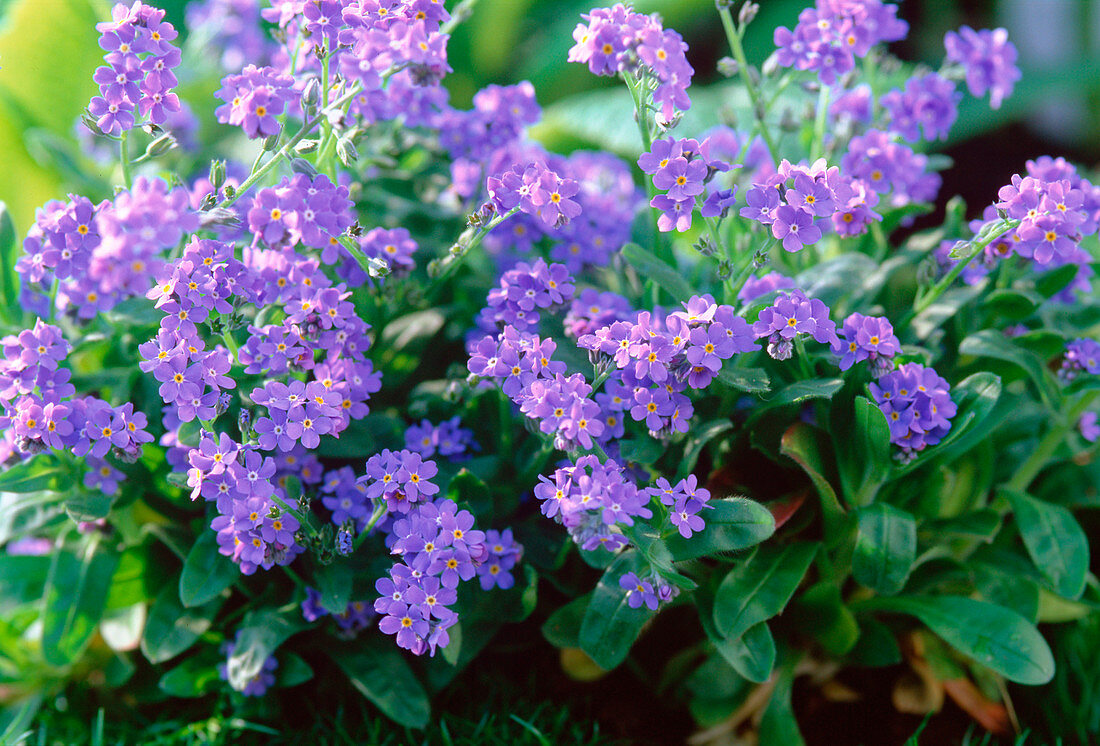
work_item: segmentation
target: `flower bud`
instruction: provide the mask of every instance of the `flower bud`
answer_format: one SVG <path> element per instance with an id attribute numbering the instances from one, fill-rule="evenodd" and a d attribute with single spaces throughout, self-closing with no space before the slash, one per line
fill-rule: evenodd
<path id="1" fill-rule="evenodd" d="M 223 160 L 215 160 L 211 162 L 209 173 L 209 180 L 215 192 L 219 191 L 225 182 L 226 174 L 226 162 Z"/>
<path id="2" fill-rule="evenodd" d="M 81 121 L 94 135 L 101 136 L 106 136 L 106 132 L 105 134 L 98 125 L 96 118 L 91 116 L 89 112 L 85 109 L 80 116 Z"/>
<path id="3" fill-rule="evenodd" d="M 320 83 L 316 77 L 311 77 L 306 84 L 301 95 L 301 103 L 303 108 L 307 109 L 315 107 L 320 103 L 321 95 Z"/>
<path id="4" fill-rule="evenodd" d="M 745 2 L 741 8 L 738 17 L 738 22 L 742 29 L 754 20 L 758 13 L 760 8 L 759 4 L 754 2 Z"/>
<path id="5" fill-rule="evenodd" d="M 307 175 L 312 179 L 317 177 L 318 173 L 314 166 L 307 161 L 301 158 L 293 158 L 290 163 L 292 170 L 296 173 Z"/>
<path id="6" fill-rule="evenodd" d="M 269 152 L 275 150 L 278 144 L 279 138 L 279 133 L 266 137 L 263 141 L 262 148 L 265 152 Z"/>
<path id="7" fill-rule="evenodd" d="M 160 135 L 150 142 L 146 149 L 146 155 L 150 158 L 157 157 L 170 151 L 178 145 L 177 141 L 172 134 L 167 132 Z"/>
<path id="8" fill-rule="evenodd" d="M 723 77 L 730 78 L 738 74 L 739 70 L 739 66 L 736 60 L 727 56 L 721 58 L 717 64 L 717 70 Z"/>
<path id="9" fill-rule="evenodd" d="M 343 165 L 349 168 L 358 160 L 359 155 L 356 147 L 350 138 L 346 137 L 341 137 L 337 140 L 336 147 L 336 152 L 337 156 Z"/>
<path id="10" fill-rule="evenodd" d="M 315 151 L 319 145 L 319 141 L 315 139 L 304 139 L 297 143 L 294 147 L 295 152 L 301 155 L 307 154 Z"/>
<path id="11" fill-rule="evenodd" d="M 226 208 L 215 208 L 208 209 L 200 214 L 200 227 L 207 229 L 215 227 L 235 227 L 240 224 L 240 217 L 233 211 Z"/>

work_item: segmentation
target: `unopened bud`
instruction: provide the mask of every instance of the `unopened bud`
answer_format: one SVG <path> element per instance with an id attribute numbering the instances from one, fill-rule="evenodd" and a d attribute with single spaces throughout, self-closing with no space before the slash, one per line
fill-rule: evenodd
<path id="1" fill-rule="evenodd" d="M 313 165 L 304 159 L 300 158 L 293 158 L 290 163 L 292 170 L 296 173 L 307 175 L 312 179 L 317 177 L 318 173 Z"/>
<path id="2" fill-rule="evenodd" d="M 953 245 L 949 255 L 951 259 L 959 259 L 968 255 L 972 249 L 970 241 L 958 241 Z"/>
<path id="3" fill-rule="evenodd" d="M 385 259 L 378 257 L 370 257 L 368 261 L 367 271 L 369 276 L 374 279 L 380 279 L 388 276 L 391 272 L 391 268 L 389 264 Z"/>
<path id="4" fill-rule="evenodd" d="M 226 162 L 222 160 L 215 160 L 211 162 L 209 173 L 209 180 L 215 192 L 219 191 L 224 184 L 226 176 Z"/>
<path id="5" fill-rule="evenodd" d="M 304 155 L 315 151 L 319 145 L 319 141 L 315 139 L 304 139 L 295 145 L 294 149 L 297 154 Z"/>
<path id="6" fill-rule="evenodd" d="M 761 68 L 761 71 L 764 76 L 770 77 L 774 76 L 779 69 L 778 56 L 774 53 L 766 59 Z"/>
<path id="7" fill-rule="evenodd" d="M 343 165 L 349 168 L 358 160 L 359 155 L 356 147 L 350 138 L 346 137 L 341 137 L 337 140 L 336 147 L 336 152 L 337 156 Z"/>
<path id="8" fill-rule="evenodd" d="M 232 199 L 236 194 L 236 188 L 231 184 L 225 184 L 223 191 L 226 197 L 227 198 Z"/>
<path id="9" fill-rule="evenodd" d="M 269 152 L 275 150 L 278 144 L 279 138 L 279 133 L 267 137 L 263 140 L 262 147 L 265 152 Z"/>
<path id="10" fill-rule="evenodd" d="M 717 70 L 723 77 L 730 78 L 738 74 L 739 66 L 736 60 L 727 56 L 720 59 L 717 64 Z"/>
<path id="11" fill-rule="evenodd" d="M 200 214 L 200 228 L 227 227 L 235 227 L 240 224 L 240 220 L 237 214 L 231 209 L 213 207 Z"/>
<path id="12" fill-rule="evenodd" d="M 171 133 L 163 133 L 151 142 L 149 144 L 146 149 L 146 155 L 151 158 L 160 156 L 176 147 L 178 143 L 175 138 Z"/>
<path id="13" fill-rule="evenodd" d="M 106 135 L 99 126 L 95 117 L 91 116 L 89 112 L 86 109 L 80 116 L 81 121 L 94 135 L 101 136 L 106 136 Z"/>
<path id="14" fill-rule="evenodd" d="M 760 8 L 759 4 L 754 2 L 746 2 L 741 8 L 738 17 L 738 21 L 742 29 L 754 20 L 758 13 Z"/>
<path id="15" fill-rule="evenodd" d="M 311 77 L 301 93 L 301 101 L 303 108 L 312 108 L 317 106 L 321 99 L 321 92 L 320 83 L 316 77 Z"/>

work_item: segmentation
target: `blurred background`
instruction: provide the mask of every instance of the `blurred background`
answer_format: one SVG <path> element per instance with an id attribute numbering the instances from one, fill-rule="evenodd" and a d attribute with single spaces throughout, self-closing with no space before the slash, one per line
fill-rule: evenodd
<path id="1" fill-rule="evenodd" d="M 1024 160 L 1046 153 L 1064 155 L 1091 170 L 1100 156 L 1100 0 L 902 0 L 899 15 L 911 24 L 910 37 L 891 50 L 904 59 L 937 67 L 943 58 L 943 33 L 966 23 L 976 28 L 1005 26 L 1019 50 L 1023 79 L 1000 110 L 991 112 L 985 102 L 965 98 L 945 151 L 958 166 L 945 173 L 944 195 L 961 194 L 975 210 L 988 203 L 1012 174 L 1022 170 Z M 95 90 L 91 75 L 101 60 L 94 23 L 109 17 L 109 0 L 0 0 L 0 198 L 11 207 L 19 234 L 25 233 L 36 207 L 78 185 L 74 123 Z M 540 103 L 547 108 L 547 122 L 535 133 L 554 149 L 597 144 L 622 149 L 634 141 L 633 124 L 593 90 L 615 85 L 611 79 L 592 76 L 584 66 L 565 62 L 579 14 L 593 8 L 593 0 L 478 0 L 473 17 L 456 31 L 448 49 L 454 73 L 445 80 L 456 106 L 467 106 L 474 92 L 488 83 L 534 82 Z M 716 81 L 715 62 L 728 51 L 712 0 L 636 0 L 638 10 L 658 13 L 684 36 L 696 74 L 693 91 Z M 800 10 L 812 0 L 765 0 L 745 42 L 749 61 L 759 65 L 773 49 L 772 30 L 778 25 L 794 26 Z M 208 127 L 215 126 L 211 117 L 216 79 L 182 80 L 181 94 Z M 170 20 L 185 37 L 184 20 L 187 0 L 160 0 Z"/>

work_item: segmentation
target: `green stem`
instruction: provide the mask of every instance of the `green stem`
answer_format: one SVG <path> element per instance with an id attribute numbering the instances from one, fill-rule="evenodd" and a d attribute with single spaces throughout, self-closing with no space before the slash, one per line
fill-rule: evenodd
<path id="1" fill-rule="evenodd" d="M 228 331 L 224 331 L 221 336 L 232 356 L 234 365 L 238 362 L 238 346 Z"/>
<path id="2" fill-rule="evenodd" d="M 446 263 L 432 281 L 427 292 L 429 299 L 433 297 L 445 280 L 454 271 L 464 258 L 481 244 L 484 239 L 493 229 L 512 216 L 521 209 L 517 206 L 502 215 L 498 215 L 483 226 L 480 226 L 460 253 L 450 255 Z"/>
<path id="3" fill-rule="evenodd" d="M 727 298 L 727 302 L 734 303 L 742 289 L 752 275 L 755 267 L 754 257 L 750 256 L 748 260 L 737 276 L 730 284 L 728 291 L 731 298 Z"/>
<path id="4" fill-rule="evenodd" d="M 760 133 L 768 147 L 770 156 L 774 164 L 779 164 L 779 152 L 775 142 L 764 121 L 765 110 L 762 105 L 760 95 L 751 77 L 747 60 L 742 44 L 742 32 L 735 27 L 730 8 L 722 7 L 719 12 L 724 30 L 732 52 L 738 63 L 739 72 L 743 83 L 749 95 L 755 117 L 759 123 Z"/>
<path id="5" fill-rule="evenodd" d="M 1025 491 L 1046 464 L 1070 431 L 1075 428 L 1079 419 L 1100 396 L 1100 391 L 1087 391 L 1076 403 L 1064 412 L 1060 422 L 1049 430 L 1030 455 L 1018 468 L 1006 485 L 1010 489 Z"/>
<path id="6" fill-rule="evenodd" d="M 216 206 L 220 208 L 226 208 L 230 206 L 243 196 L 252 186 L 265 176 L 285 157 L 292 151 L 295 145 L 299 142 L 323 120 L 327 120 L 327 109 L 322 109 L 317 115 L 306 121 L 298 131 L 264 164 L 258 170 L 254 170 L 251 174 L 235 191 L 234 196 L 225 198 Z M 330 108 L 337 109 L 360 92 L 361 86 L 357 83 L 331 104 Z"/>
<path id="7" fill-rule="evenodd" d="M 377 523 L 387 512 L 385 499 L 378 499 L 371 517 L 363 530 L 359 532 L 354 542 L 353 551 L 358 549 L 363 544 L 373 528 Z"/>
<path id="8" fill-rule="evenodd" d="M 132 181 L 131 162 L 129 156 L 128 138 L 130 133 L 126 130 L 122 130 L 120 138 L 120 158 L 124 185 L 127 190 L 132 189 Z"/>
<path id="9" fill-rule="evenodd" d="M 976 257 L 990 244 L 1005 233 L 1016 228 L 1019 224 L 1020 220 L 1004 220 L 1000 224 L 983 231 L 984 236 L 980 233 L 978 238 L 972 242 L 972 250 L 967 256 L 957 262 L 955 266 L 930 290 L 916 301 L 913 309 L 901 322 L 900 326 L 906 326 L 912 318 L 926 310 L 945 292 L 970 263 Z"/>
<path id="10" fill-rule="evenodd" d="M 824 156 L 824 143 L 826 123 L 826 116 L 829 104 L 830 94 L 830 87 L 822 85 L 820 89 L 817 106 L 814 133 L 813 146 L 811 149 L 810 159 L 811 163 Z"/>

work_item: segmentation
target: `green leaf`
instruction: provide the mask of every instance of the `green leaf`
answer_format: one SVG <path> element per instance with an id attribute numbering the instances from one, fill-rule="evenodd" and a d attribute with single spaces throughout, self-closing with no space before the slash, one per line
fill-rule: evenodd
<path id="1" fill-rule="evenodd" d="M 715 642 L 715 647 L 725 660 L 744 678 L 755 683 L 765 683 L 769 678 L 775 663 L 776 655 L 775 641 L 766 622 L 762 622 L 751 627 L 741 636 L 735 639 L 726 638 Z"/>
<path id="2" fill-rule="evenodd" d="M 151 663 L 159 663 L 170 659 L 192 646 L 210 627 L 214 617 L 222 604 L 222 598 L 216 598 L 208 603 L 193 609 L 184 608 L 179 598 L 178 584 L 172 583 L 166 585 L 157 596 L 151 608 L 141 643 L 141 650 Z"/>
<path id="3" fill-rule="evenodd" d="M 15 610 L 38 601 L 42 598 L 52 562 L 50 556 L 14 555 L 0 553 L 0 619 L 7 618 Z"/>
<path id="4" fill-rule="evenodd" d="M 118 563 L 118 554 L 107 550 L 97 551 L 97 543 L 89 543 L 81 559 L 69 552 L 62 552 L 46 587 L 43 602 L 42 653 L 47 663 L 56 666 L 68 665 L 78 659 L 90 641 L 102 616 L 112 577 Z"/>
<path id="5" fill-rule="evenodd" d="M 114 502 L 114 498 L 99 492 L 81 492 L 65 501 L 65 511 L 74 522 L 92 522 L 107 517 Z"/>
<path id="6" fill-rule="evenodd" d="M 865 608 L 906 614 L 916 617 L 946 642 L 959 651 L 1016 683 L 1034 685 L 1045 684 L 1053 678 L 1055 665 L 1051 650 L 1038 630 L 1017 613 L 1003 607 L 960 596 L 945 596 L 879 597 L 863 603 Z"/>
<path id="7" fill-rule="evenodd" d="M 693 472 L 704 447 L 713 440 L 733 429 L 731 422 L 727 419 L 720 419 L 708 422 L 691 429 L 684 444 L 684 449 L 677 474 L 680 479 Z"/>
<path id="8" fill-rule="evenodd" d="M 1080 268 L 1074 263 L 1070 263 L 1044 272 L 1035 280 L 1035 290 L 1041 296 L 1048 299 L 1065 289 L 1075 278 Z"/>
<path id="9" fill-rule="evenodd" d="M 738 638 L 752 626 L 769 619 L 782 612 L 806 573 L 819 547 L 818 543 L 798 542 L 784 546 L 766 545 L 759 547 L 753 555 L 730 571 L 718 587 L 714 603 L 714 619 L 718 632 L 726 638 Z"/>
<path id="10" fill-rule="evenodd" d="M 1051 589 L 1065 598 L 1076 599 L 1083 593 L 1089 566 L 1089 547 L 1086 535 L 1073 515 L 1067 508 L 1039 500 L 1023 492 L 1004 488 L 999 491 L 1011 503 L 1017 526 L 1029 554 Z"/>
<path id="11" fill-rule="evenodd" d="M 16 261 L 16 235 L 11 215 L 5 203 L 0 200 L 0 303 L 5 314 L 16 312 L 19 308 L 18 301 L 18 280 L 14 268 Z"/>
<path id="12" fill-rule="evenodd" d="M 981 295 L 985 288 L 987 282 L 980 282 L 971 286 L 952 288 L 945 292 L 925 310 L 915 316 L 911 322 L 911 326 L 918 340 L 928 340 L 946 321 L 955 316 L 959 309 L 966 305 Z"/>
<path id="13" fill-rule="evenodd" d="M 855 505 L 866 505 L 873 501 L 878 489 L 887 478 L 891 469 L 891 448 L 889 427 L 886 417 L 878 406 L 863 396 L 856 396 L 854 403 L 854 415 L 850 432 L 850 441 L 838 443 L 837 451 L 839 459 L 841 480 L 849 503 Z"/>
<path id="14" fill-rule="evenodd" d="M 858 515 L 858 533 L 852 563 L 852 574 L 858 582 L 878 593 L 890 595 L 897 593 L 903 588 L 915 561 L 917 548 L 916 523 L 913 517 L 905 511 L 884 503 L 876 503 L 860 509 Z"/>
<path id="15" fill-rule="evenodd" d="M 650 279 L 670 294 L 675 301 L 686 301 L 695 293 L 678 269 L 671 266 L 646 249 L 635 243 L 627 243 L 621 250 L 622 256 L 639 274 L 644 279 Z"/>
<path id="16" fill-rule="evenodd" d="M 333 458 L 361 458 L 389 447 L 401 448 L 404 441 L 402 434 L 405 428 L 403 421 L 398 418 L 382 413 L 371 413 L 359 420 L 355 420 L 341 433 L 339 438 L 323 437 L 315 451 L 319 456 Z"/>
<path id="17" fill-rule="evenodd" d="M 329 652 L 330 657 L 346 674 L 355 688 L 392 720 L 407 727 L 423 728 L 429 723 L 430 707 L 427 694 L 392 639 L 388 636 L 370 635 L 359 640 L 353 645 L 334 646 Z"/>
<path id="18" fill-rule="evenodd" d="M 830 537 L 839 540 L 841 527 L 845 517 L 845 511 L 838 499 L 834 488 L 824 475 L 825 462 L 821 452 L 824 446 L 821 441 L 822 433 L 815 428 L 805 423 L 797 422 L 789 427 L 781 438 L 780 452 L 795 461 L 811 479 L 820 498 L 826 537 Z"/>
<path id="19" fill-rule="evenodd" d="M 58 463 L 56 458 L 51 454 L 44 454 L 14 465 L 0 473 L 0 492 L 21 493 L 35 492 L 44 490 L 60 491 L 69 489 L 71 484 L 69 470 Z"/>
<path id="20" fill-rule="evenodd" d="M 710 501 L 705 515 L 706 527 L 687 540 L 677 533 L 667 539 L 666 543 L 674 561 L 693 559 L 722 552 L 742 550 L 760 543 L 772 535 L 775 529 L 774 517 L 763 505 L 747 498 L 735 497 Z"/>
<path id="21" fill-rule="evenodd" d="M 346 611 L 352 593 L 352 568 L 345 562 L 336 561 L 328 565 L 323 565 L 316 568 L 313 574 L 317 589 L 321 594 L 320 605 L 332 614 L 341 614 Z"/>
<path id="22" fill-rule="evenodd" d="M 758 368 L 741 368 L 730 365 L 723 365 L 716 377 L 721 382 L 730 387 L 749 393 L 767 393 L 770 389 L 770 381 L 765 370 Z"/>
<path id="23" fill-rule="evenodd" d="M 284 653 L 279 656 L 276 685 L 282 688 L 287 688 L 299 685 L 312 679 L 314 675 L 312 667 L 296 653 Z"/>
<path id="24" fill-rule="evenodd" d="M 190 657 L 162 676 L 158 683 L 158 687 L 167 694 L 174 697 L 188 698 L 201 697 L 215 688 L 220 679 L 217 668 L 216 661 L 207 656 Z"/>
<path id="25" fill-rule="evenodd" d="M 275 653 L 278 647 L 289 637 L 307 626 L 296 607 L 287 612 L 271 608 L 248 611 L 237 631 L 234 649 L 227 662 L 228 679 L 231 686 L 239 691 L 243 690 L 250 680 L 260 672 L 267 658 Z"/>
<path id="26" fill-rule="evenodd" d="M 772 397 L 763 402 L 763 407 L 769 409 L 779 406 L 790 405 L 813 399 L 831 399 L 843 386 L 843 380 L 838 378 L 798 381 L 791 384 L 780 390 Z"/>
<path id="27" fill-rule="evenodd" d="M 782 668 L 760 722 L 759 731 L 759 743 L 764 744 L 781 744 L 785 746 L 805 746 L 805 742 L 801 735 L 792 705 L 792 695 L 794 672 L 792 663 L 787 663 Z"/>
<path id="28" fill-rule="evenodd" d="M 894 634 L 886 625 L 870 616 L 864 616 L 858 620 L 860 635 L 856 644 L 848 654 L 848 660 L 857 665 L 871 667 L 882 667 L 894 665 L 901 662 L 902 658 L 901 652 Z"/>
<path id="29" fill-rule="evenodd" d="M 853 613 L 843 602 L 839 588 L 835 582 L 822 581 L 807 589 L 793 602 L 791 614 L 797 629 L 820 644 L 824 650 L 835 656 L 843 656 L 853 649 L 859 639 L 860 631 Z"/>
<path id="30" fill-rule="evenodd" d="M 554 611 L 542 625 L 541 630 L 544 637 L 554 646 L 560 648 L 580 648 L 580 630 L 588 605 L 593 594 L 589 593 L 575 599 Z"/>
<path id="31" fill-rule="evenodd" d="M 225 556 L 219 553 L 216 533 L 211 530 L 204 530 L 200 534 L 196 542 L 189 552 L 185 561 L 179 583 L 179 595 L 181 603 L 187 608 L 201 606 L 218 597 L 240 576 L 239 568 Z"/>
<path id="32" fill-rule="evenodd" d="M 992 358 L 1010 363 L 1022 369 L 1031 379 L 1042 396 L 1049 401 L 1051 394 L 1056 388 L 1056 383 L 1052 373 L 1047 369 L 1043 361 L 1031 351 L 1020 346 L 996 330 L 986 329 L 971 335 L 962 340 L 959 346 L 959 354 Z"/>
<path id="33" fill-rule="evenodd" d="M 620 577 L 629 572 L 636 572 L 641 578 L 648 574 L 648 564 L 638 551 L 627 550 L 607 569 L 598 584 L 588 605 L 581 625 L 579 637 L 580 647 L 603 669 L 610 670 L 622 663 L 645 623 L 655 614 L 644 605 L 632 609 L 628 604 L 628 591 L 619 586 Z"/>
<path id="34" fill-rule="evenodd" d="M 621 459 L 639 464 L 648 465 L 652 464 L 663 455 L 665 448 L 664 444 L 653 438 L 643 436 L 639 438 L 619 440 Z"/>
<path id="35" fill-rule="evenodd" d="M 1032 315 L 1045 300 L 1043 296 L 1033 291 L 1001 288 L 991 292 L 982 303 L 982 307 L 1012 321 L 1017 321 L 1025 319 Z"/>

